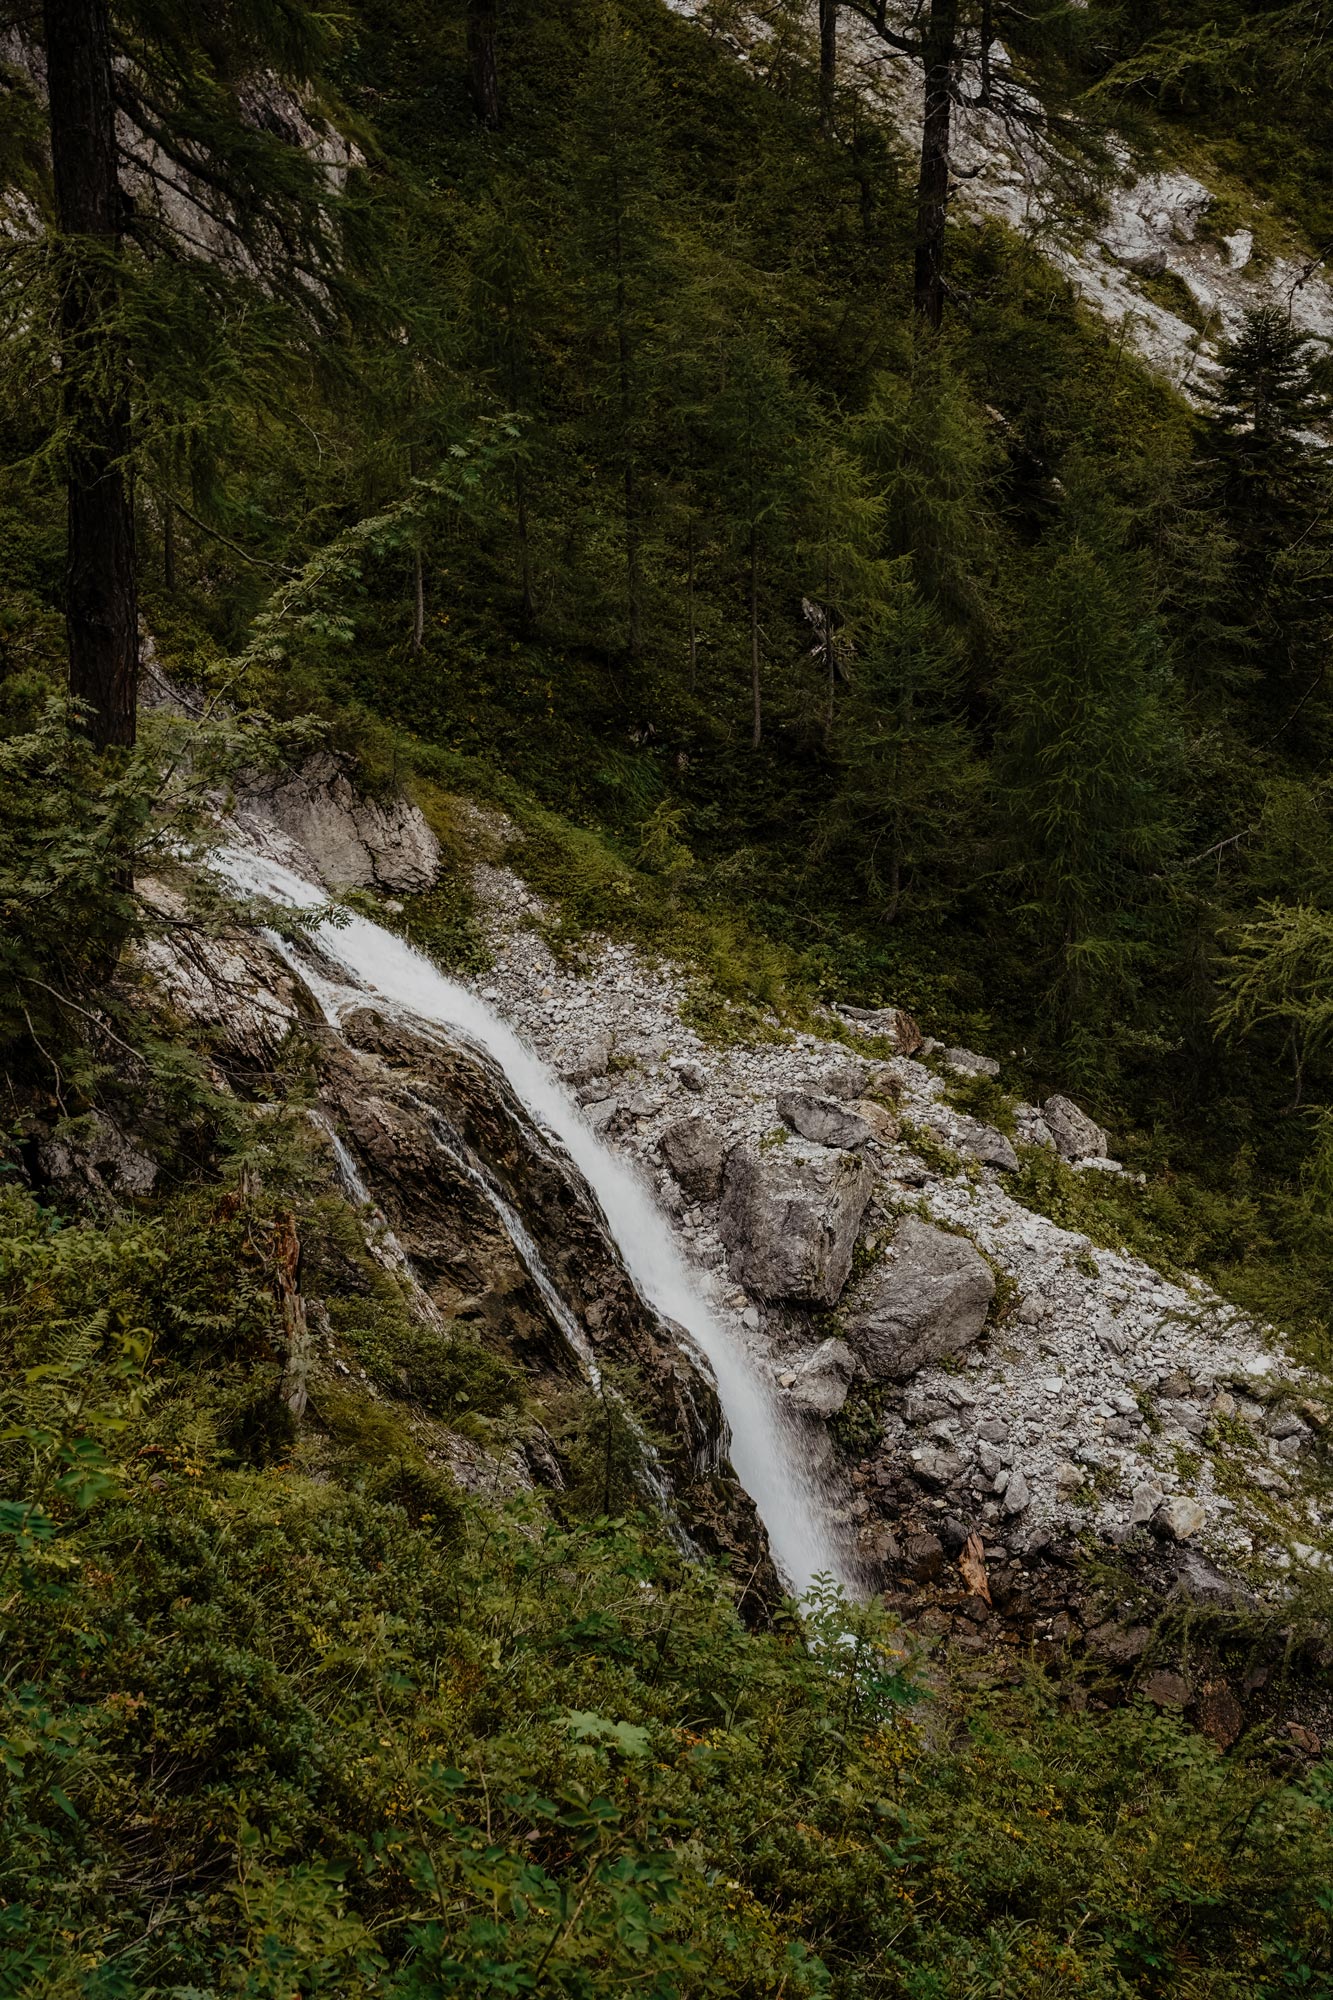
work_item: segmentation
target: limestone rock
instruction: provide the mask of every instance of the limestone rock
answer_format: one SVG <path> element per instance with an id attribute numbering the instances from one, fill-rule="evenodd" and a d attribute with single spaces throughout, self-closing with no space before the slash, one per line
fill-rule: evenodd
<path id="1" fill-rule="evenodd" d="M 40 1140 L 36 1148 L 37 1168 L 43 1180 L 75 1198 L 105 1196 L 141 1197 L 150 1194 L 157 1176 L 157 1163 L 128 1137 L 112 1119 L 96 1109 L 50 1137 Z"/>
<path id="2" fill-rule="evenodd" d="M 1019 1163 L 1013 1145 L 1003 1133 L 969 1117 L 960 1117 L 955 1128 L 955 1142 L 959 1151 L 983 1164 L 995 1167 L 1003 1171 L 1016 1172 Z"/>
<path id="3" fill-rule="evenodd" d="M 993 1079 L 999 1076 L 1001 1067 L 998 1061 L 959 1047 L 948 1047 L 943 1050 L 943 1059 L 955 1073 L 972 1076 L 982 1076 Z"/>
<path id="4" fill-rule="evenodd" d="M 960 1452 L 947 1446 L 932 1446 L 912 1455 L 912 1470 L 917 1480 L 933 1489 L 942 1490 L 960 1480 L 966 1470 L 966 1461 Z"/>
<path id="5" fill-rule="evenodd" d="M 718 1226 L 735 1277 L 765 1299 L 784 1298 L 825 1305 L 835 1304 L 849 1276 L 856 1234 L 873 1188 L 873 1171 L 865 1161 L 850 1154 L 785 1145 L 760 1152 L 739 1146 L 727 1156 Z"/>
<path id="6" fill-rule="evenodd" d="M 682 1189 L 696 1200 L 714 1201 L 720 1193 L 726 1146 L 722 1135 L 709 1119 L 699 1114 L 690 1114 L 676 1120 L 663 1131 L 660 1141 L 661 1152 L 670 1170 Z"/>
<path id="7" fill-rule="evenodd" d="M 981 1335 L 996 1287 L 992 1270 L 970 1241 L 910 1216 L 901 1221 L 893 1239 L 891 1256 L 867 1273 L 847 1303 L 841 1318 L 848 1341 L 873 1379 L 903 1380 L 928 1362 L 962 1351 Z"/>
<path id="8" fill-rule="evenodd" d="M 824 1341 L 799 1363 L 792 1374 L 786 1400 L 804 1414 L 825 1419 L 831 1418 L 839 1412 L 845 1403 L 856 1368 L 855 1356 L 843 1341 L 831 1338 Z"/>
<path id="9" fill-rule="evenodd" d="M 858 1098 L 851 1103 L 850 1110 L 867 1125 L 872 1138 L 881 1144 L 890 1145 L 896 1142 L 899 1132 L 898 1119 L 881 1103 L 871 1098 Z"/>
<path id="10" fill-rule="evenodd" d="M 1107 1134 L 1069 1098 L 1054 1094 L 1046 1100 L 1041 1113 L 1060 1156 L 1069 1160 L 1081 1160 L 1093 1157 L 1105 1157 L 1108 1151 Z"/>
<path id="11" fill-rule="evenodd" d="M 563 1072 L 564 1080 L 572 1085 L 579 1086 L 606 1075 L 612 1060 L 614 1048 L 613 1039 L 609 1031 L 603 1030 L 593 1035 L 580 1054 Z"/>
<path id="12" fill-rule="evenodd" d="M 1187 1495 L 1173 1494 L 1163 1498 L 1152 1515 L 1150 1525 L 1154 1533 L 1163 1540 L 1183 1542 L 1199 1532 L 1206 1524 L 1206 1511 L 1200 1502 Z"/>
<path id="13" fill-rule="evenodd" d="M 311 758 L 299 771 L 255 792 L 246 803 L 274 823 L 311 858 L 328 886 L 378 888 L 400 893 L 426 889 L 435 878 L 440 856 L 439 843 L 419 809 L 399 794 L 380 801 L 358 793 L 340 760 L 325 751 Z"/>
<path id="14" fill-rule="evenodd" d="M 1014 1468 L 1010 1473 L 1004 1489 L 1001 1504 L 1006 1515 L 1015 1516 L 1025 1511 L 1030 1503 L 1030 1491 L 1027 1479 L 1020 1468 Z"/>
<path id="15" fill-rule="evenodd" d="M 893 1007 L 867 1009 L 845 1006 L 837 1010 L 858 1033 L 887 1041 L 897 1054 L 911 1056 L 922 1048 L 925 1039 L 916 1021 L 904 1010 Z"/>
<path id="16" fill-rule="evenodd" d="M 786 1091 L 777 1097 L 778 1112 L 783 1121 L 801 1136 L 818 1145 L 850 1150 L 865 1144 L 871 1136 L 871 1128 L 867 1121 L 845 1103 L 832 1096 L 820 1096 L 800 1091 Z"/>

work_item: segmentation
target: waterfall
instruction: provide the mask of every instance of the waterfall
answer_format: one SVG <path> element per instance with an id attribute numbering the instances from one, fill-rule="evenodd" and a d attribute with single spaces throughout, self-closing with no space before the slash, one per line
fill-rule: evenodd
<path id="1" fill-rule="evenodd" d="M 715 1297 L 711 1281 L 687 1261 L 668 1218 L 637 1171 L 592 1131 L 574 1100 L 539 1056 L 480 997 L 442 973 L 405 941 L 363 916 L 339 911 L 338 920 L 315 925 L 321 955 L 346 975 L 351 992 L 300 969 L 334 1026 L 349 1004 L 371 999 L 379 1006 L 441 1029 L 491 1056 L 532 1120 L 560 1145 L 581 1174 L 600 1208 L 625 1269 L 646 1303 L 662 1319 L 685 1329 L 711 1365 L 731 1435 L 730 1461 L 764 1524 L 775 1563 L 791 1592 L 802 1597 L 821 1573 L 853 1587 L 854 1580 L 798 1432 L 792 1427 L 739 1329 Z M 319 886 L 248 848 L 230 847 L 213 857 L 214 867 L 243 892 L 300 910 L 323 910 L 329 898 Z"/>

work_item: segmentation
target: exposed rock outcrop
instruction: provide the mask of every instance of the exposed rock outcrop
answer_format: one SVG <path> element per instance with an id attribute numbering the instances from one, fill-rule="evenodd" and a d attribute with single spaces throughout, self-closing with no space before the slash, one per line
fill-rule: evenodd
<path id="1" fill-rule="evenodd" d="M 377 800 L 357 790 L 343 764 L 330 753 L 320 752 L 298 770 L 252 790 L 243 802 L 243 813 L 269 821 L 310 858 L 324 883 L 333 888 L 360 887 L 403 893 L 422 890 L 432 882 L 440 860 L 439 843 L 419 809 L 399 793 Z"/>
<path id="2" fill-rule="evenodd" d="M 995 1291 L 994 1272 L 969 1241 L 910 1216 L 899 1225 L 887 1258 L 868 1272 L 846 1302 L 841 1317 L 846 1336 L 868 1373 L 877 1380 L 903 1380 L 927 1363 L 964 1350 L 981 1335 Z"/>
<path id="3" fill-rule="evenodd" d="M 762 1298 L 829 1305 L 836 1303 L 850 1272 L 856 1237 L 873 1185 L 873 1169 L 860 1157 L 792 1142 L 763 1149 L 737 1148 L 727 1158 L 718 1226 L 734 1275 Z"/>

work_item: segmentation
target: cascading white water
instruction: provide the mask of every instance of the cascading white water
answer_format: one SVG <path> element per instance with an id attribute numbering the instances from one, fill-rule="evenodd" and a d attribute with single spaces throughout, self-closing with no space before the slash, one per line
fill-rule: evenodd
<path id="1" fill-rule="evenodd" d="M 321 952 L 382 1005 L 440 1027 L 483 1050 L 496 1062 L 528 1114 L 562 1146 L 597 1199 L 627 1272 L 650 1307 L 688 1332 L 711 1365 L 731 1434 L 731 1462 L 764 1523 L 775 1562 L 792 1593 L 802 1597 L 821 1573 L 851 1585 L 823 1496 L 772 1390 L 674 1238 L 670 1222 L 632 1166 L 609 1149 L 585 1121 L 576 1103 L 532 1049 L 483 1000 L 442 973 L 402 939 L 358 914 L 316 927 Z M 319 909 L 328 901 L 321 889 L 284 866 L 246 848 L 230 847 L 214 856 L 214 864 L 238 889 L 296 909 Z M 335 1025 L 340 1008 L 330 988 L 322 1000 Z"/>

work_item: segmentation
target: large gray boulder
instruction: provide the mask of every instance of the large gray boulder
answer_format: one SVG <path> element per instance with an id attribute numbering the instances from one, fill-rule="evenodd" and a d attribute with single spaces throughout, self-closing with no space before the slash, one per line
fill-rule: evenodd
<path id="1" fill-rule="evenodd" d="M 982 1332 L 995 1291 L 994 1273 L 970 1241 L 910 1215 L 899 1224 L 888 1256 L 865 1276 L 846 1302 L 840 1316 L 847 1341 L 872 1379 L 903 1380 L 928 1363 L 968 1348 Z"/>
<path id="2" fill-rule="evenodd" d="M 1108 1151 L 1107 1134 L 1068 1097 L 1053 1095 L 1046 1100 L 1042 1110 L 1043 1120 L 1061 1157 L 1075 1161 L 1088 1158 L 1104 1158 Z"/>
<path id="3" fill-rule="evenodd" d="M 722 1134 L 707 1118 L 699 1114 L 690 1114 L 677 1119 L 663 1130 L 659 1143 L 663 1158 L 683 1192 L 696 1201 L 714 1201 L 720 1192 L 726 1147 Z"/>
<path id="4" fill-rule="evenodd" d="M 857 1232 L 875 1179 L 870 1165 L 857 1155 L 788 1143 L 756 1151 L 740 1146 L 728 1154 L 717 1226 L 734 1276 L 761 1297 L 828 1305 L 836 1303 L 849 1274 Z"/>
<path id="5" fill-rule="evenodd" d="M 789 1378 L 783 1377 L 786 1388 L 786 1401 L 805 1415 L 828 1420 L 844 1407 L 856 1369 L 856 1357 L 843 1341 L 831 1338 L 822 1342 L 799 1362 Z"/>
<path id="6" fill-rule="evenodd" d="M 787 1091 L 779 1094 L 776 1101 L 778 1113 L 785 1123 L 800 1135 L 814 1144 L 851 1151 L 863 1145 L 872 1137 L 871 1126 L 857 1111 L 835 1097 L 796 1091 Z"/>

